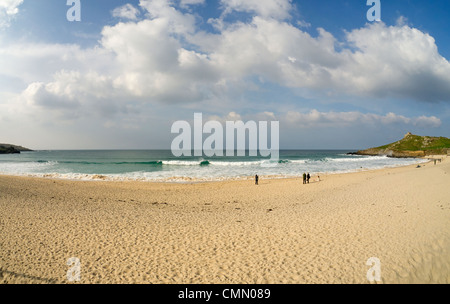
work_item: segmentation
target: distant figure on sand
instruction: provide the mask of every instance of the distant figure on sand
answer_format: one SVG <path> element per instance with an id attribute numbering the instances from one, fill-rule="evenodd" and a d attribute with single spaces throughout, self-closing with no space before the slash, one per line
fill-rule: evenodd
<path id="1" fill-rule="evenodd" d="M 309 173 L 307 175 L 307 182 L 309 185 L 309 181 L 311 177 Z"/>
<path id="2" fill-rule="evenodd" d="M 317 179 L 317 181 L 320 182 L 320 176 L 318 174 Z"/>
<path id="3" fill-rule="evenodd" d="M 258 175 L 255 175 L 255 185 L 258 185 L 259 177 Z"/>
<path id="4" fill-rule="evenodd" d="M 307 179 L 306 173 L 303 173 L 303 184 L 306 184 L 306 177 Z"/>

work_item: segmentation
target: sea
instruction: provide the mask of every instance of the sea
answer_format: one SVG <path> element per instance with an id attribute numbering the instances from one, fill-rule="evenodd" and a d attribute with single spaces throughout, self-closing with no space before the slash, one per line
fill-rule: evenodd
<path id="1" fill-rule="evenodd" d="M 361 171 L 410 165 L 425 162 L 425 160 L 408 158 L 400 159 L 381 156 L 369 156 L 347 155 L 352 150 L 279 150 L 279 160 L 273 160 L 269 157 L 251 156 L 246 151 L 245 156 L 221 157 L 216 156 L 212 157 L 175 157 L 170 150 L 105 150 L 47 151 L 43 150 L 16 154 L 0 155 L 0 174 L 22 176 L 76 180 L 144 181 L 157 182 L 188 183 L 230 180 L 246 180 L 253 179 L 256 174 L 263 178 L 273 179 L 299 177 L 304 173 L 308 173 L 312 176 Z"/>

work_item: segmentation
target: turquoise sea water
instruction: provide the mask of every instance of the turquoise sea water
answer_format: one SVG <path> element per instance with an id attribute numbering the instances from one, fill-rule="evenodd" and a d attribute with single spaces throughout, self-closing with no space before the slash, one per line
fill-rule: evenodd
<path id="1" fill-rule="evenodd" d="M 20 154 L 0 155 L 0 174 L 19 175 L 71 179 L 94 180 L 132 180 L 174 182 L 215 181 L 231 179 L 250 179 L 256 174 L 268 178 L 297 177 L 308 171 L 311 175 L 330 173 L 352 172 L 356 171 L 401 166 L 423 162 L 419 159 L 398 159 L 381 157 L 346 155 L 349 150 L 281 150 L 279 160 L 275 162 L 267 158 L 246 156 L 242 157 L 174 157 L 170 150 L 90 150 L 78 151 L 46 151 L 24 152 Z"/>

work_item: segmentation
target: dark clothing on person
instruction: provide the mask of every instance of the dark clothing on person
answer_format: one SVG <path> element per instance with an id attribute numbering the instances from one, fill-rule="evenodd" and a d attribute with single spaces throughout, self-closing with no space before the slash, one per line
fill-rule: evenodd
<path id="1" fill-rule="evenodd" d="M 306 179 L 307 179 L 307 182 L 309 185 L 310 175 L 308 172 Z"/>
<path id="2" fill-rule="evenodd" d="M 306 184 L 306 179 L 307 177 L 305 172 L 303 175 L 303 184 Z"/>
<path id="3" fill-rule="evenodd" d="M 258 185 L 259 177 L 258 175 L 255 175 L 255 185 Z"/>

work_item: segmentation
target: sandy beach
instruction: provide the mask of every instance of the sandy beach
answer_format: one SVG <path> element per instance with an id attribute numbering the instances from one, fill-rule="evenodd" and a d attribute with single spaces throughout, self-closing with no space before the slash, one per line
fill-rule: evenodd
<path id="1" fill-rule="evenodd" d="M 67 283 L 68 259 L 75 256 L 81 263 L 81 283 L 368 283 L 366 261 L 373 256 L 381 261 L 381 283 L 450 283 L 450 159 L 444 159 L 443 163 L 427 163 L 418 168 L 413 166 L 354 173 L 322 176 L 319 183 L 314 176 L 310 184 L 303 185 L 301 179 L 261 180 L 258 187 L 251 181 L 237 181 L 191 184 L 174 184 L 135 182 L 76 181 L 0 176 L 0 283 Z"/>

